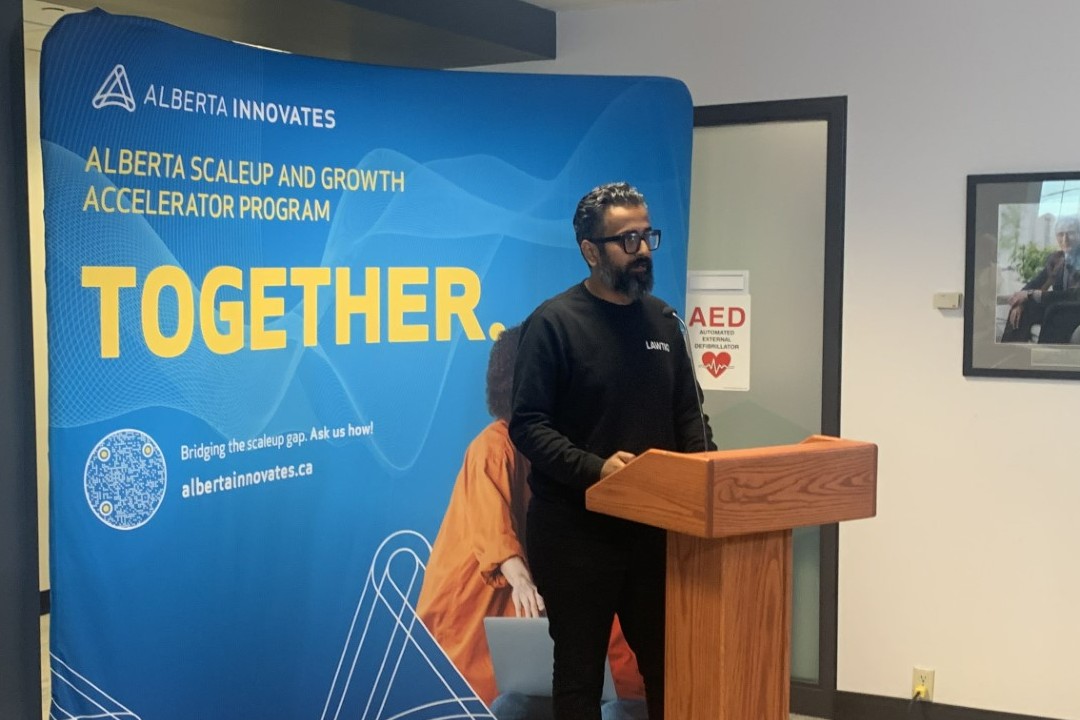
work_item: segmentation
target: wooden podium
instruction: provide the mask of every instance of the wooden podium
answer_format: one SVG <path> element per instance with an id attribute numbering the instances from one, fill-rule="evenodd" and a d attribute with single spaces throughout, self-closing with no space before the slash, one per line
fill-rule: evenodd
<path id="1" fill-rule="evenodd" d="M 596 483 L 585 494 L 588 509 L 666 529 L 667 539 L 665 710 L 667 720 L 785 720 L 789 717 L 792 583 L 792 528 L 875 516 L 877 448 L 874 444 L 813 435 L 799 444 L 741 450 L 685 454 L 655 450 L 643 453 L 621 470 Z"/>

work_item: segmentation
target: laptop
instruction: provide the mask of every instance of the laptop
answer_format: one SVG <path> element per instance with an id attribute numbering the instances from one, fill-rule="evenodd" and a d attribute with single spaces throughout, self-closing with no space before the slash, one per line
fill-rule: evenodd
<path id="1" fill-rule="evenodd" d="M 485 617 L 484 624 L 497 687 L 500 693 L 516 692 L 528 695 L 550 697 L 552 688 L 553 642 L 549 635 L 547 618 Z M 602 701 L 616 700 L 617 696 L 609 662 L 605 662 L 605 670 Z"/>

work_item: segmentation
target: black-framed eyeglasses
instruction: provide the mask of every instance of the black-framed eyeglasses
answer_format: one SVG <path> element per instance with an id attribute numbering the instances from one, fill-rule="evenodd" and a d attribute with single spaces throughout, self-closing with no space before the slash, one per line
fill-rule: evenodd
<path id="1" fill-rule="evenodd" d="M 635 254 L 639 251 L 642 240 L 646 243 L 650 251 L 656 250 L 659 247 L 661 238 L 661 230 L 657 229 L 650 229 L 644 232 L 632 231 L 627 232 L 617 235 L 600 238 L 589 238 L 590 241 L 596 244 L 611 242 L 621 242 L 624 250 L 628 254 Z"/>

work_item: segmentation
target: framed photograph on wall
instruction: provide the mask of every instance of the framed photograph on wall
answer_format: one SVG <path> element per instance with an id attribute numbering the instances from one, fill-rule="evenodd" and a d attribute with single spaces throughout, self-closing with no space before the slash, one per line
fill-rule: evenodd
<path id="1" fill-rule="evenodd" d="M 963 370 L 965 375 L 1080 379 L 1080 171 L 1066 172 L 968 176 Z"/>

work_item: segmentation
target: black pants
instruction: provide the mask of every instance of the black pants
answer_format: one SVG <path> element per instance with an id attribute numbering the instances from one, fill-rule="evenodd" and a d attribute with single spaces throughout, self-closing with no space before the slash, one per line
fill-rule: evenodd
<path id="1" fill-rule="evenodd" d="M 553 703 L 555 720 L 599 720 L 604 668 L 614 615 L 618 615 L 627 642 L 635 654 L 645 683 L 649 720 L 663 720 L 664 692 L 664 644 L 665 538 L 664 531 L 533 498 L 528 513 L 526 539 L 529 566 L 547 609 L 550 633 L 554 642 Z"/>
<path id="2" fill-rule="evenodd" d="M 1009 343 L 1013 342 L 1026 343 L 1032 342 L 1031 335 L 1032 326 L 1042 322 L 1045 309 L 1043 305 L 1027 299 L 1021 307 L 1021 311 L 1016 328 L 1009 325 L 1007 319 L 1005 328 L 1000 339 L 1000 343 Z"/>

